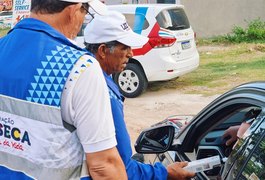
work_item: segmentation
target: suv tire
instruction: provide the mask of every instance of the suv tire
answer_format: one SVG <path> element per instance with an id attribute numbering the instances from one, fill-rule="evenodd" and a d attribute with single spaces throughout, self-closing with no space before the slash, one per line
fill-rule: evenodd
<path id="1" fill-rule="evenodd" d="M 118 86 L 120 91 L 125 97 L 132 98 L 139 96 L 147 87 L 147 85 L 148 83 L 144 73 L 140 67 L 136 64 L 128 63 L 125 69 L 120 73 L 114 74 L 113 78 L 115 82 Z"/>

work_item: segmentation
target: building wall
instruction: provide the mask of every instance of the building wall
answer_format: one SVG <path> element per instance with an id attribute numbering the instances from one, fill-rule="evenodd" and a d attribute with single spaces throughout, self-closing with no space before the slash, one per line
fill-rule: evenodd
<path id="1" fill-rule="evenodd" d="M 231 32 L 233 27 L 236 25 L 238 26 L 245 27 L 247 26 L 247 22 L 259 18 L 263 21 L 265 21 L 265 0 L 175 0 L 176 4 L 180 3 L 184 5 L 187 15 L 194 30 L 197 34 L 197 37 L 212 37 L 218 35 L 223 35 Z M 110 0 L 106 0 L 106 4 L 127 4 L 136 3 L 137 0 Z M 139 4 L 140 3 L 156 3 L 158 0 L 138 0 Z"/>
<path id="2" fill-rule="evenodd" d="M 156 0 L 105 0 L 105 1 L 107 5 L 120 4 L 137 4 L 137 1 L 139 4 L 144 3 L 156 3 Z"/>
<path id="3" fill-rule="evenodd" d="M 197 37 L 209 37 L 226 34 L 230 32 L 235 25 L 243 27 L 247 27 L 247 22 L 259 18 L 263 21 L 265 21 L 265 0 L 181 0 L 181 4 L 185 5 L 185 10 L 192 26 L 194 30 L 197 34 Z"/>

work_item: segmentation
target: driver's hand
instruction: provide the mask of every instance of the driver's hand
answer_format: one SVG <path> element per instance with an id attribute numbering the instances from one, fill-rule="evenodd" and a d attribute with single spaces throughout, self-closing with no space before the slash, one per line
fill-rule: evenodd
<path id="1" fill-rule="evenodd" d="M 176 162 L 172 164 L 171 163 L 168 167 L 167 165 L 168 177 L 167 179 L 170 180 L 172 179 L 183 180 L 189 179 L 195 176 L 195 173 L 193 172 L 188 171 L 183 169 L 183 167 L 187 166 L 188 162 Z"/>
<path id="2" fill-rule="evenodd" d="M 240 125 L 238 126 L 232 126 L 227 129 L 224 133 L 222 137 L 223 139 L 227 139 L 226 142 L 226 146 L 230 146 L 231 145 L 235 142 L 237 141 L 237 133 L 239 129 Z"/>
<path id="3" fill-rule="evenodd" d="M 4 6 L 2 5 L 0 5 L 0 12 L 4 10 Z"/>

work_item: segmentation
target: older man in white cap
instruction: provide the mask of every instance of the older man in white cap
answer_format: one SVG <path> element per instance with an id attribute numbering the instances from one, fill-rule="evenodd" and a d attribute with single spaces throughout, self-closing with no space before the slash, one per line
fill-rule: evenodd
<path id="1" fill-rule="evenodd" d="M 176 179 L 180 180 L 193 177 L 196 174 L 184 170 L 183 167 L 187 165 L 187 162 L 181 162 L 172 164 L 165 168 L 161 163 L 157 163 L 153 166 L 149 164 L 143 164 L 132 159 L 132 152 L 130 144 L 130 138 L 125 124 L 123 110 L 123 104 L 124 98 L 120 93 L 118 88 L 110 76 L 111 74 L 120 72 L 125 68 L 129 58 L 133 56 L 131 47 L 140 47 L 147 43 L 148 38 L 135 33 L 131 29 L 127 23 L 125 18 L 121 13 L 113 11 L 108 11 L 107 15 L 103 16 L 95 15 L 95 17 L 85 29 L 85 43 L 88 50 L 95 54 L 96 58 L 99 62 L 103 70 L 104 74 L 109 90 L 110 98 L 116 133 L 116 138 L 118 143 L 117 147 L 120 154 L 126 167 L 128 179 L 133 180 L 137 180 L 141 179 L 146 180 L 151 180 L 155 179 L 159 180 L 170 179 Z"/>
<path id="2" fill-rule="evenodd" d="M 58 180 L 79 179 L 127 179 L 125 168 L 116 148 L 115 130 L 112 117 L 108 91 L 99 63 L 87 52 L 76 46 L 73 40 L 76 36 L 90 7 L 97 13 L 106 13 L 106 6 L 97 0 L 31 0 L 31 18 L 23 19 L 4 37 L 0 39 L 0 91 L 0 179 L 54 179 Z"/>

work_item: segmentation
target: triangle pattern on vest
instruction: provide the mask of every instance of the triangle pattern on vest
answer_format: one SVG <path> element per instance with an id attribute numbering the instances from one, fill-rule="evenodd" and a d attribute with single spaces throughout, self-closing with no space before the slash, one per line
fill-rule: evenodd
<path id="1" fill-rule="evenodd" d="M 67 78 L 71 70 L 76 62 L 85 52 L 79 51 L 71 47 L 64 45 L 60 45 L 55 47 L 55 49 L 51 49 L 49 54 L 45 55 L 45 59 L 41 61 L 39 66 L 36 70 L 36 74 L 33 76 L 30 88 L 29 88 L 26 99 L 29 101 L 44 104 L 56 106 L 60 106 L 60 101 L 63 88 Z"/>

